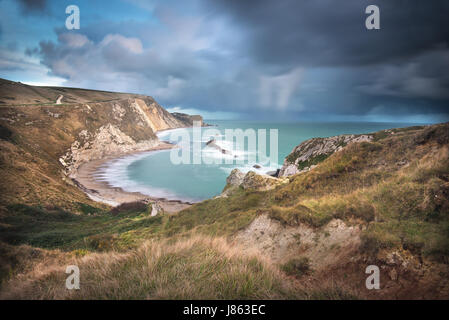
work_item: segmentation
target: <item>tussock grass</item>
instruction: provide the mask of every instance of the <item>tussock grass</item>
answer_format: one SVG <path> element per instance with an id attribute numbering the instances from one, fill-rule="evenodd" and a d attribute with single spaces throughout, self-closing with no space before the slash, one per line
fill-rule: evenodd
<path id="1" fill-rule="evenodd" d="M 65 287 L 65 266 L 55 264 L 37 267 L 17 280 L 12 280 L 2 292 L 0 298 L 39 299 L 274 299 L 305 298 L 304 292 L 293 287 L 283 277 L 282 273 L 262 257 L 255 255 L 242 255 L 238 247 L 229 246 L 225 239 L 197 236 L 173 243 L 165 241 L 148 241 L 138 248 L 124 253 L 111 252 L 90 254 L 81 258 L 75 258 L 72 262 L 80 267 L 81 289 L 69 291 Z"/>

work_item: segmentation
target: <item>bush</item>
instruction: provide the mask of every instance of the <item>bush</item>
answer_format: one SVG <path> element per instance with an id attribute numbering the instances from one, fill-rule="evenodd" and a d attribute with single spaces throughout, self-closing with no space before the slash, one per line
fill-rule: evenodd
<path id="1" fill-rule="evenodd" d="M 128 213 L 131 212 L 143 212 L 147 211 L 148 207 L 145 203 L 139 201 L 135 201 L 135 202 L 124 203 L 117 206 L 113 208 L 110 212 L 111 214 L 115 215 L 126 212 Z"/>
<path id="2" fill-rule="evenodd" d="M 94 214 L 101 213 L 102 210 L 98 208 L 91 206 L 91 205 L 79 202 L 77 204 L 81 213 L 89 215 L 90 214 Z"/>

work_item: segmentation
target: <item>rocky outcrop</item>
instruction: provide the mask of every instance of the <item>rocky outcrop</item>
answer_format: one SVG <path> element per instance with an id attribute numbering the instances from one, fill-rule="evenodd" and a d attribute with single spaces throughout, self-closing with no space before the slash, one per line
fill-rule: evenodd
<path id="1" fill-rule="evenodd" d="M 296 146 L 286 158 L 282 167 L 279 173 L 279 177 L 284 177 L 308 171 L 313 168 L 319 163 L 324 160 L 332 154 L 342 149 L 346 146 L 352 143 L 363 142 L 368 142 L 373 139 L 373 135 L 341 135 L 327 138 L 315 138 L 307 140 Z"/>
<path id="2" fill-rule="evenodd" d="M 193 120 L 187 115 L 182 119 L 175 117 L 170 113 L 164 109 L 153 99 L 149 97 L 142 99 L 134 99 L 134 101 L 130 101 L 130 106 L 136 113 L 140 115 L 142 121 L 146 123 L 154 132 L 168 129 L 192 126 Z"/>
<path id="3" fill-rule="evenodd" d="M 239 188 L 242 188 L 246 190 L 265 191 L 273 189 L 282 184 L 288 183 L 288 179 L 281 179 L 277 178 L 264 174 L 258 174 L 252 171 L 245 174 L 238 169 L 233 169 L 229 175 L 226 180 L 227 183 L 222 193 L 219 197 L 226 197 L 232 193 Z"/>

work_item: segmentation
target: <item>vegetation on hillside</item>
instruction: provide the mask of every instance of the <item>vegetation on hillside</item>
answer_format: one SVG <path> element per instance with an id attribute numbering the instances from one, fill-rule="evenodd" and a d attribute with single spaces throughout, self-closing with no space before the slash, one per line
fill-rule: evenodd
<path id="1" fill-rule="evenodd" d="M 3 208 L 0 217 L 0 240 L 7 260 L 3 265 L 3 297 L 41 298 L 224 298 L 352 298 L 360 296 L 355 288 L 343 284 L 344 277 L 334 279 L 337 283 L 305 285 L 307 277 L 319 277 L 308 260 L 300 256 L 280 264 L 270 261 L 260 253 L 249 254 L 232 243 L 234 236 L 253 222 L 257 216 L 266 215 L 287 227 L 294 227 L 304 224 L 319 232 L 333 219 L 339 219 L 350 225 L 361 228 L 360 256 L 376 260 L 381 251 L 404 251 L 429 263 L 449 265 L 449 124 L 401 129 L 377 133 L 373 142 L 354 143 L 324 159 L 313 170 L 289 177 L 290 182 L 271 191 L 259 192 L 239 188 L 227 197 L 206 200 L 174 215 L 162 214 L 150 217 L 151 207 L 133 206 L 112 210 L 75 202 L 82 214 L 74 215 L 70 210 L 40 205 L 11 204 Z M 61 259 L 48 267 L 40 257 L 32 269 L 21 267 L 23 261 L 14 261 L 14 255 L 6 253 L 24 246 L 43 248 L 50 253 L 57 249 Z M 67 260 L 76 259 L 84 275 L 85 291 L 72 293 L 63 290 L 64 273 L 59 271 Z M 339 261 L 344 267 L 350 261 Z"/>

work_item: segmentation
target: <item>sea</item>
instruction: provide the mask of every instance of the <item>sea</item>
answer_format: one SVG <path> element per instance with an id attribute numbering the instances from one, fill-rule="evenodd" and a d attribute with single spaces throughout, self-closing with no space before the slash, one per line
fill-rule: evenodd
<path id="1" fill-rule="evenodd" d="M 410 123 L 350 122 L 272 122 L 233 120 L 205 120 L 211 127 L 177 129 L 162 131 L 157 134 L 160 140 L 175 144 L 176 148 L 168 150 L 142 152 L 111 160 L 102 166 L 96 174 L 97 179 L 107 182 L 111 187 L 119 187 L 128 192 L 138 192 L 152 197 L 191 202 L 198 202 L 219 195 L 226 184 L 226 179 L 235 167 L 245 173 L 251 170 L 260 173 L 271 173 L 281 167 L 286 156 L 299 144 L 308 139 L 318 137 L 327 137 L 344 134 L 357 134 L 374 132 L 385 129 L 405 127 L 415 125 Z"/>

